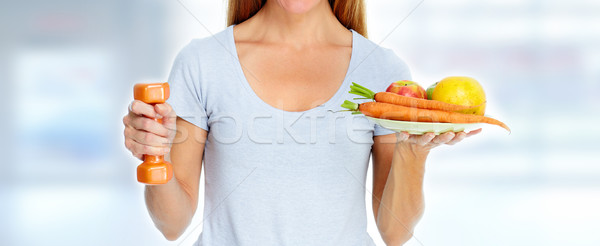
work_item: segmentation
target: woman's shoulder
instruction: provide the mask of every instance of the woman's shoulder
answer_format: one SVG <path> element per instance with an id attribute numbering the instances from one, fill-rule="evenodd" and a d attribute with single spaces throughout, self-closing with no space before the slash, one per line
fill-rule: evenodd
<path id="1" fill-rule="evenodd" d="M 356 33 L 356 59 L 360 61 L 359 68 L 364 69 L 365 72 L 380 74 L 383 76 L 390 74 L 386 77 L 400 77 L 403 79 L 410 79 L 410 69 L 406 62 L 396 54 L 396 53 L 393 49 L 384 47 L 366 38 L 358 33 Z"/>
<path id="2" fill-rule="evenodd" d="M 392 64 L 406 66 L 406 63 L 397 55 L 393 49 L 382 46 L 376 43 L 371 40 L 366 38 L 358 33 L 356 33 L 357 38 L 356 38 L 357 52 L 360 60 L 362 60 L 375 62 L 383 64 Z"/>
<path id="3" fill-rule="evenodd" d="M 231 49 L 229 37 L 228 33 L 230 26 L 218 32 L 214 33 L 207 37 L 197 38 L 193 39 L 182 48 L 179 52 L 176 59 L 181 61 L 185 61 L 189 62 L 194 61 L 199 61 L 206 60 L 206 58 L 222 57 L 225 54 L 231 54 L 232 50 Z"/>

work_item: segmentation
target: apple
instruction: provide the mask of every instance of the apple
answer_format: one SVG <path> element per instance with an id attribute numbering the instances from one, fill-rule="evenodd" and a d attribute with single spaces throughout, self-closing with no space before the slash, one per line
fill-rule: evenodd
<path id="1" fill-rule="evenodd" d="M 430 86 L 426 89 L 427 99 L 432 100 L 432 94 L 435 88 L 439 82 L 439 81 L 435 83 Z"/>
<path id="2" fill-rule="evenodd" d="M 427 99 L 427 95 L 425 89 L 415 82 L 413 81 L 405 80 L 401 80 L 399 81 L 393 82 L 386 90 L 386 92 L 389 92 L 397 94 L 404 96 L 419 98 L 423 99 Z"/>

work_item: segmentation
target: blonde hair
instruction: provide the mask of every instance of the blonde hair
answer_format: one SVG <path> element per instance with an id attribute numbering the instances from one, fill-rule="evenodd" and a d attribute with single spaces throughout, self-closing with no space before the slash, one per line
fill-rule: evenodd
<path id="1" fill-rule="evenodd" d="M 367 32 L 364 0 L 328 0 L 335 16 L 342 25 L 349 29 L 352 29 L 364 36 L 367 37 Z M 266 2 L 266 0 L 229 0 L 227 16 L 227 25 L 239 24 L 255 15 L 262 7 Z"/>

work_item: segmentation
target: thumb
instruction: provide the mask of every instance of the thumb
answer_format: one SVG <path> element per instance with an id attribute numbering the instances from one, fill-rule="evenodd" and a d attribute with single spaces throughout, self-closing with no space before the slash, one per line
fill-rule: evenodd
<path id="1" fill-rule="evenodd" d="M 161 104 L 156 104 L 154 108 L 157 113 L 162 116 L 163 120 L 163 125 L 164 125 L 169 128 L 170 127 L 172 128 L 176 123 L 176 114 L 175 112 L 169 104 L 165 103 Z"/>
<path id="2" fill-rule="evenodd" d="M 402 132 L 396 132 L 396 139 L 397 143 L 400 142 L 401 142 L 405 141 L 409 139 L 410 135 L 408 132 L 404 131 Z"/>

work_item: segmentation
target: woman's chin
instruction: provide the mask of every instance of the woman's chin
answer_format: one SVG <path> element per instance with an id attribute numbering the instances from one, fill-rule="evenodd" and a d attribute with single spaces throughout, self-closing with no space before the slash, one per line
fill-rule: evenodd
<path id="1" fill-rule="evenodd" d="M 318 4 L 319 0 L 279 0 L 280 5 L 288 12 L 294 14 L 302 14 L 307 12 L 314 8 L 314 7 Z"/>

